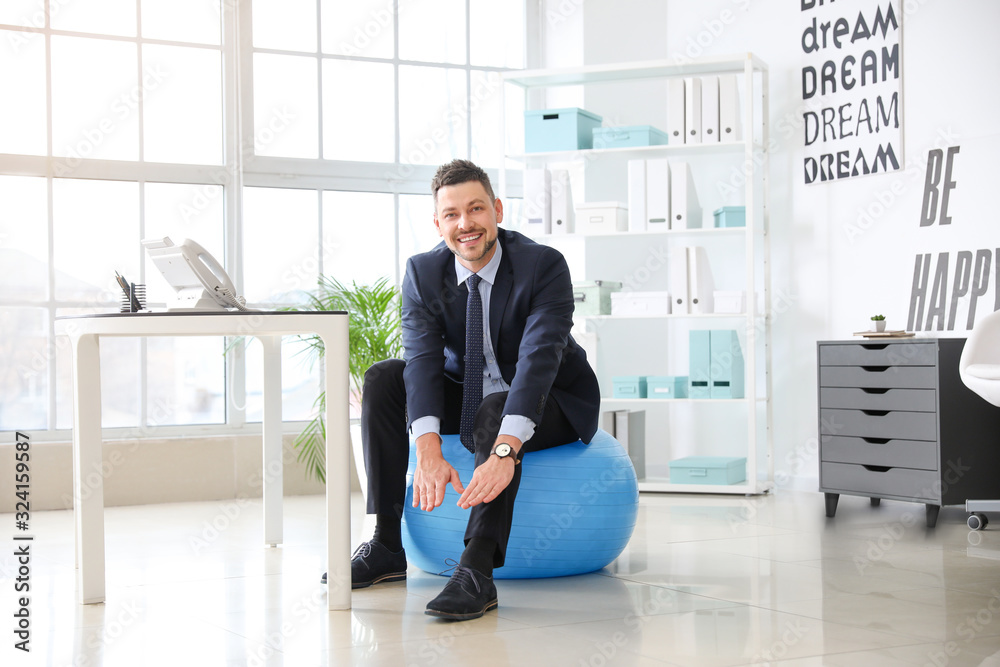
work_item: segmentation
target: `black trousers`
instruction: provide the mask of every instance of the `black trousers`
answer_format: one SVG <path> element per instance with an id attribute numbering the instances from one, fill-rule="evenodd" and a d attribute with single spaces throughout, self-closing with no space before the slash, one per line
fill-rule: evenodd
<path id="1" fill-rule="evenodd" d="M 363 389 L 361 428 L 368 483 L 367 510 L 369 514 L 392 513 L 402 517 L 410 442 L 407 430 L 406 395 L 403 378 L 404 360 L 391 359 L 374 364 L 366 371 Z M 522 466 L 517 464 L 512 481 L 499 496 L 489 503 L 482 503 L 472 508 L 465 536 L 466 545 L 472 537 L 489 538 L 499 546 L 494 555 L 494 567 L 503 566 L 512 520 L 514 503 L 520 480 Z M 536 426 L 533 436 L 525 443 L 522 451 L 531 452 L 569 443 L 580 438 L 550 395 L 540 422 Z M 507 392 L 486 395 L 478 411 L 474 426 L 475 466 L 482 464 L 489 456 L 498 434 Z M 441 424 L 441 434 L 458 434 L 462 400 L 462 385 L 445 378 L 445 414 Z M 463 479 L 463 485 L 471 480 Z"/>

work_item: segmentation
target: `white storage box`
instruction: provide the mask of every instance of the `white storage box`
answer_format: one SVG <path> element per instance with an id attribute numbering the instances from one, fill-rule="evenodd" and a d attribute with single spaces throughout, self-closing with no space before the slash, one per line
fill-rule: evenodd
<path id="1" fill-rule="evenodd" d="M 654 292 L 631 291 L 627 292 L 616 292 L 611 294 L 611 314 L 619 316 L 664 316 L 670 314 L 670 296 L 668 292 Z"/>
<path id="2" fill-rule="evenodd" d="M 590 202 L 577 205 L 575 212 L 577 233 L 588 234 L 596 234 L 624 232 L 628 230 L 628 216 L 626 204 L 621 202 Z"/>
<path id="3" fill-rule="evenodd" d="M 713 292 L 714 308 L 714 313 L 739 314 L 743 314 L 746 310 L 746 293 L 743 291 L 721 291 L 717 290 Z"/>

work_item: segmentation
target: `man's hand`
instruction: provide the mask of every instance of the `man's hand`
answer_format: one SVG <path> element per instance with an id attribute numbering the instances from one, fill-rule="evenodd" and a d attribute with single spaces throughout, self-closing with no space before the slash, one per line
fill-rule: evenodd
<path id="1" fill-rule="evenodd" d="M 441 439 L 435 434 L 429 433 L 418 438 L 416 443 L 417 459 L 417 466 L 414 474 L 412 506 L 428 512 L 440 506 L 444 499 L 447 484 L 451 483 L 455 490 L 460 494 L 464 492 L 458 473 L 444 458 L 441 452 Z"/>
<path id="2" fill-rule="evenodd" d="M 462 494 L 457 503 L 461 508 L 467 509 L 481 503 L 493 501 L 510 483 L 514 474 L 517 455 L 521 448 L 522 444 L 519 439 L 504 435 L 498 438 L 497 442 L 507 442 L 515 449 L 512 456 L 502 458 L 492 455 L 482 464 L 476 468 L 469 485 Z"/>

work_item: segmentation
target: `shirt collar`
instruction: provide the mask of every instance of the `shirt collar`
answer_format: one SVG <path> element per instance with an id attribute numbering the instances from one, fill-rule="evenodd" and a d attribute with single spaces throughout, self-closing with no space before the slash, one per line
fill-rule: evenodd
<path id="1" fill-rule="evenodd" d="M 477 274 L 480 278 L 484 280 L 492 286 L 495 282 L 495 278 L 498 270 L 502 255 L 502 246 L 498 237 L 496 244 L 496 251 L 490 261 Z M 461 285 L 473 272 L 461 264 L 456 256 L 455 264 L 457 280 L 457 284 Z"/>

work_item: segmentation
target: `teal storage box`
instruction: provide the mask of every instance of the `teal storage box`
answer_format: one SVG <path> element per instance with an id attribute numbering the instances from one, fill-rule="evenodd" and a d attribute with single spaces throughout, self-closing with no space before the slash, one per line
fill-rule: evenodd
<path id="1" fill-rule="evenodd" d="M 710 330 L 690 330 L 689 335 L 689 384 L 688 397 L 694 399 L 706 399 L 711 397 L 710 382 L 711 353 L 710 346 Z"/>
<path id="2" fill-rule="evenodd" d="M 710 398 L 717 399 L 735 399 L 744 397 L 745 371 L 744 359 L 736 330 L 710 330 L 710 351 L 711 355 L 710 378 Z"/>
<path id="3" fill-rule="evenodd" d="M 746 223 L 745 207 L 741 206 L 724 206 L 714 211 L 714 224 L 716 228 L 726 228 L 745 227 Z"/>
<path id="4" fill-rule="evenodd" d="M 613 398 L 647 398 L 647 376 L 613 376 Z"/>
<path id="5" fill-rule="evenodd" d="M 686 398 L 688 395 L 688 376 L 647 376 L 647 398 Z"/>
<path id="6" fill-rule="evenodd" d="M 612 303 L 611 294 L 619 291 L 622 287 L 622 282 L 606 281 L 591 281 L 587 282 L 574 282 L 572 286 L 574 298 L 574 316 L 594 316 L 611 314 Z"/>
<path id="7" fill-rule="evenodd" d="M 593 129 L 601 126 L 602 117 L 580 108 L 564 108 L 543 110 L 525 111 L 525 149 L 526 153 L 581 150 L 593 148 Z"/>
<path id="8" fill-rule="evenodd" d="M 666 145 L 668 141 L 668 134 L 648 125 L 640 126 L 598 127 L 593 129 L 593 148 L 612 148 L 635 147 L 659 145 Z"/>
<path id="9" fill-rule="evenodd" d="M 746 457 L 706 457 L 687 457 L 675 460 L 670 462 L 670 483 L 703 484 L 736 484 L 746 480 Z"/>

